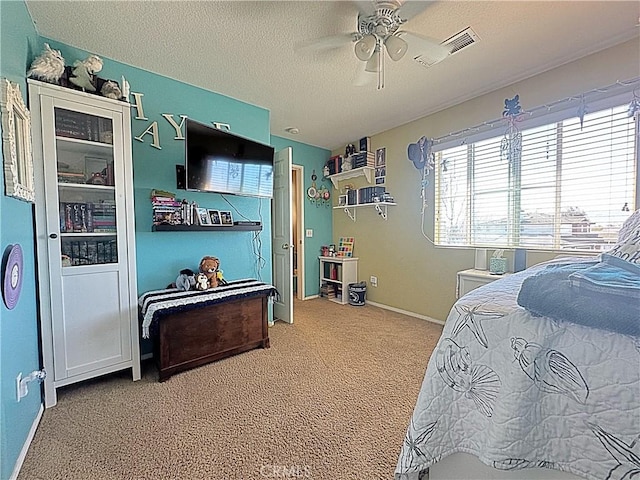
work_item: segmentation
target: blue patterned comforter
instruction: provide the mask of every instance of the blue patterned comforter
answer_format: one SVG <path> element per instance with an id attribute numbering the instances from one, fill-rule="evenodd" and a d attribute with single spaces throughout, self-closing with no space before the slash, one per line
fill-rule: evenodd
<path id="1" fill-rule="evenodd" d="M 569 472 L 592 480 L 640 478 L 640 339 L 631 335 L 544 316 L 536 316 L 517 304 L 516 299 L 525 279 L 545 270 L 546 264 L 504 278 L 474 290 L 457 301 L 450 312 L 441 337 L 431 357 L 399 457 L 395 475 L 396 480 L 411 480 L 423 477 L 429 466 L 451 454 L 459 452 L 472 454 L 488 465 L 505 470 L 537 467 Z M 618 295 L 616 302 L 625 302 L 625 297 Z"/>

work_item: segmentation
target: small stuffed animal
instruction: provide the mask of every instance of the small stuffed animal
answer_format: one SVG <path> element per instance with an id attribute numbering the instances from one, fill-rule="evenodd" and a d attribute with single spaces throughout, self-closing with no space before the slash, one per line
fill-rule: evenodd
<path id="1" fill-rule="evenodd" d="M 117 82 L 110 80 L 106 80 L 102 85 L 100 92 L 102 96 L 113 99 L 121 99 L 123 96 L 122 92 Z"/>
<path id="2" fill-rule="evenodd" d="M 207 290 L 209 287 L 209 283 L 205 274 L 203 273 L 198 273 L 195 277 L 195 284 L 196 290 L 202 290 L 200 291 Z"/>
<path id="3" fill-rule="evenodd" d="M 101 58 L 95 55 L 91 55 L 82 61 L 74 61 L 73 69 L 68 81 L 81 88 L 83 91 L 96 92 L 95 77 L 95 73 L 101 71 L 103 64 L 103 62 Z"/>
<path id="4" fill-rule="evenodd" d="M 209 284 L 209 288 L 214 288 L 218 286 L 218 281 L 217 272 L 219 268 L 220 263 L 218 258 L 210 256 L 206 256 L 201 259 L 199 266 L 199 271 L 205 274 L 208 280 Z"/>
<path id="5" fill-rule="evenodd" d="M 216 274 L 217 281 L 219 286 L 223 285 L 227 285 L 228 283 L 223 277 L 223 272 L 222 270 L 218 270 Z"/>
<path id="6" fill-rule="evenodd" d="M 196 286 L 196 281 L 195 274 L 192 270 L 188 269 L 182 269 L 180 273 L 176 280 L 175 285 L 179 290 L 188 291 L 194 289 Z"/>
<path id="7" fill-rule="evenodd" d="M 48 43 L 44 44 L 45 49 L 32 63 L 30 68 L 27 73 L 27 77 L 51 83 L 58 83 L 60 79 L 65 72 L 65 61 L 59 50 L 55 50 L 50 47 Z"/>

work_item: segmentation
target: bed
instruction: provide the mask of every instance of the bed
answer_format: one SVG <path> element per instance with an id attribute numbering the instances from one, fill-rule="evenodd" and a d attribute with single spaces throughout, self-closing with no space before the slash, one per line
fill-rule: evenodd
<path id="1" fill-rule="evenodd" d="M 583 478 L 595 480 L 640 479 L 640 254 L 640 214 L 636 212 L 625 224 L 617 246 L 605 254 L 590 258 L 560 258 L 505 277 L 470 292 L 453 305 L 438 343 L 429 361 L 423 382 L 399 456 L 395 474 L 396 480 L 480 478 Z"/>

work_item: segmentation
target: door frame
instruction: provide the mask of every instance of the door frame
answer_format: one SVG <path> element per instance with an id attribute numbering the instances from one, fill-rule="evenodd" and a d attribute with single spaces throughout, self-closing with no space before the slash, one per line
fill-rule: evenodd
<path id="1" fill-rule="evenodd" d="M 297 252 L 297 280 L 296 299 L 300 300 L 304 300 L 305 296 L 305 248 L 306 250 L 305 239 L 304 204 L 304 168 L 302 165 L 292 164 L 292 173 L 295 172 L 295 185 L 294 190 L 297 222 L 296 225 L 298 239 Z"/>

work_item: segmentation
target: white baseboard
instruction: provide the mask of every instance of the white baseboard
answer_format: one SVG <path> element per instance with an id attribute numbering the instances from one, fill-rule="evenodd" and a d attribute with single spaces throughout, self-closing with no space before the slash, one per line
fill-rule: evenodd
<path id="1" fill-rule="evenodd" d="M 424 320 L 440 325 L 445 325 L 445 322 L 440 320 L 434 319 L 430 317 L 419 314 L 401 309 L 382 304 L 368 300 L 365 300 L 367 304 L 381 308 L 399 313 L 416 318 Z"/>
<path id="2" fill-rule="evenodd" d="M 13 472 L 9 478 L 11 480 L 16 480 L 27 454 L 29 448 L 32 441 L 34 437 L 38 426 L 42 417 L 44 410 L 44 405 L 40 404 L 39 410 L 33 422 L 27 437 L 19 455 L 16 461 Z"/>

